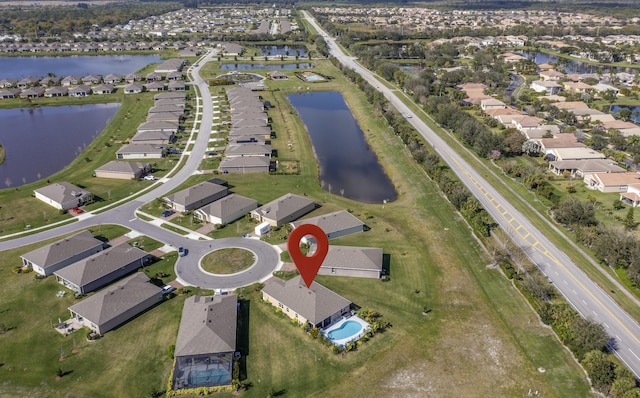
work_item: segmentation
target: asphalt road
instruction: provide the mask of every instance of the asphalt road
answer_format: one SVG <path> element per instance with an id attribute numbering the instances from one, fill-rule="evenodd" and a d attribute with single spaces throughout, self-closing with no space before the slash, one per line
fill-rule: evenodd
<path id="1" fill-rule="evenodd" d="M 504 198 L 443 140 L 418 117 L 407 119 L 450 167 L 495 220 L 513 239 L 565 297 L 569 303 L 585 317 L 592 319 L 604 325 L 607 332 L 612 339 L 611 344 L 613 351 L 634 373 L 636 377 L 640 377 L 640 325 L 634 320 L 602 289 L 592 281 L 565 253 L 561 251 Z M 354 70 L 375 87 L 403 114 L 415 115 L 392 90 L 383 85 L 372 72 L 359 65 L 354 58 L 344 54 L 334 41 L 316 22 L 307 12 L 303 11 L 306 19 L 324 38 L 328 43 L 331 54 L 343 64 Z"/>
<path id="2" fill-rule="evenodd" d="M 81 214 L 77 221 L 33 234 L 0 242 L 0 251 L 40 242 L 82 229 L 103 224 L 118 224 L 176 248 L 183 247 L 190 251 L 187 256 L 178 258 L 175 269 L 178 279 L 182 284 L 214 289 L 231 289 L 248 285 L 268 277 L 279 264 L 279 253 L 270 245 L 259 240 L 239 238 L 228 238 L 217 240 L 200 240 L 201 237 L 190 238 L 137 218 L 136 211 L 142 205 L 166 194 L 177 187 L 196 172 L 206 152 L 212 129 L 214 112 L 212 99 L 207 82 L 200 77 L 199 71 L 202 66 L 213 54 L 209 53 L 187 71 L 193 83 L 199 90 L 198 103 L 199 125 L 194 126 L 189 141 L 193 146 L 190 152 L 182 155 L 187 161 L 172 177 L 158 180 L 147 192 L 133 200 L 125 199 L 115 204 L 107 212 L 102 209 L 95 212 Z M 256 264 L 241 273 L 227 276 L 208 274 L 199 267 L 200 258 L 209 252 L 224 247 L 237 247 L 246 248 L 256 254 Z"/>

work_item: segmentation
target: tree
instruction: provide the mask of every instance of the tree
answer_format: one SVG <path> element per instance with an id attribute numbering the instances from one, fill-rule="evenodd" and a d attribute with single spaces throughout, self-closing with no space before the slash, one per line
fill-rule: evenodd
<path id="1" fill-rule="evenodd" d="M 586 354 L 582 362 L 582 364 L 591 380 L 593 388 L 606 395 L 608 392 L 615 378 L 614 367 L 613 363 L 608 359 L 607 354 L 601 351 L 591 351 Z"/>
<path id="2" fill-rule="evenodd" d="M 573 338 L 570 344 L 571 348 L 579 359 L 582 359 L 587 352 L 598 350 L 603 351 L 610 339 L 603 325 L 593 320 L 580 317 L 577 317 L 570 326 L 570 329 L 573 335 Z"/>
<path id="3" fill-rule="evenodd" d="M 585 226 L 596 225 L 597 223 L 595 216 L 594 204 L 588 201 L 582 202 L 578 199 L 574 198 L 568 198 L 557 205 L 552 212 L 553 216 L 557 222 L 566 225 L 576 224 Z"/>
<path id="4" fill-rule="evenodd" d="M 615 371 L 615 380 L 612 384 L 610 392 L 611 396 L 615 398 L 619 398 L 635 396 L 640 396 L 640 395 L 637 395 L 640 391 L 637 387 L 635 378 L 633 374 L 630 370 L 623 366 L 616 366 Z M 633 396 L 634 391 L 632 390 L 637 390 Z"/>
<path id="5" fill-rule="evenodd" d="M 634 218 L 634 208 L 635 207 L 631 206 L 628 211 L 625 217 L 624 221 L 624 225 L 626 230 L 631 230 L 635 228 L 636 224 Z"/>

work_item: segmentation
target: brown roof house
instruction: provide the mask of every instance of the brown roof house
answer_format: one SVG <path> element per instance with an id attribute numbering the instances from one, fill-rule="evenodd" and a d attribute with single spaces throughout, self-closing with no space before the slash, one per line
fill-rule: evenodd
<path id="1" fill-rule="evenodd" d="M 319 328 L 326 328 L 349 313 L 352 302 L 314 281 L 309 289 L 299 275 L 287 281 L 272 277 L 265 282 L 265 286 L 262 290 L 263 299 L 269 302 L 276 307 L 281 309 L 283 313 L 301 324 Z"/>
<path id="2" fill-rule="evenodd" d="M 92 196 L 90 192 L 76 186 L 67 182 L 59 182 L 34 190 L 35 196 L 38 199 L 60 210 L 67 210 L 74 207 L 78 207 L 83 205 L 91 200 Z"/>
<path id="3" fill-rule="evenodd" d="M 381 248 L 359 247 L 330 245 L 328 252 L 317 274 L 328 275 L 379 279 L 383 271 L 383 251 Z"/>
<path id="4" fill-rule="evenodd" d="M 132 179 L 141 178 L 151 170 L 151 164 L 138 162 L 116 161 L 111 161 L 95 170 L 95 176 L 101 178 L 124 179 Z"/>
<path id="5" fill-rule="evenodd" d="M 237 311 L 237 295 L 199 296 L 195 295 L 186 299 L 184 305 L 174 352 L 175 360 L 172 383 L 172 390 L 201 387 L 211 387 L 231 385 L 233 372 L 233 360 L 236 349 Z"/>
<path id="6" fill-rule="evenodd" d="M 134 247 L 129 246 L 126 242 L 109 248 L 65 267 L 55 272 L 57 282 L 78 293 L 83 294 L 96 290 L 146 265 L 152 257 L 149 253 Z"/>
<path id="7" fill-rule="evenodd" d="M 221 173 L 238 173 L 261 172 L 269 172 L 271 165 L 271 161 L 269 157 L 263 156 L 242 156 L 238 157 L 224 157 L 218 167 Z"/>
<path id="8" fill-rule="evenodd" d="M 163 297 L 161 288 L 151 283 L 149 278 L 142 271 L 123 279 L 68 308 L 73 318 L 99 335 L 117 327 L 162 301 Z"/>
<path id="9" fill-rule="evenodd" d="M 295 228 L 304 224 L 312 224 L 321 228 L 326 234 L 328 239 L 336 238 L 364 231 L 365 225 L 362 221 L 345 210 L 339 211 L 319 216 L 300 220 L 291 223 L 291 227 Z"/>
<path id="10" fill-rule="evenodd" d="M 64 267 L 103 250 L 104 246 L 103 242 L 95 238 L 87 229 L 76 234 L 24 254 L 21 257 L 23 265 L 31 267 L 35 272 L 43 276 L 47 276 Z"/>
<path id="11" fill-rule="evenodd" d="M 235 194 L 230 194 L 207 205 L 196 210 L 195 213 L 195 217 L 209 223 L 224 225 L 232 222 L 242 217 L 258 207 L 256 200 Z"/>
<path id="12" fill-rule="evenodd" d="M 252 211 L 250 215 L 261 223 L 267 222 L 273 227 L 279 227 L 287 223 L 289 223 L 314 210 L 316 205 L 312 199 L 289 193 L 268 203 Z"/>
<path id="13" fill-rule="evenodd" d="M 206 181 L 196 185 L 174 193 L 165 197 L 165 202 L 173 209 L 180 212 L 184 212 L 196 209 L 211 203 L 228 195 L 228 188 L 208 181 Z"/>

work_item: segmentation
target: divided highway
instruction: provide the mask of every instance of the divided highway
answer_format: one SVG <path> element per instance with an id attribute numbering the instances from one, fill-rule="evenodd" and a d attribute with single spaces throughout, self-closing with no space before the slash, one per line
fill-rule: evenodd
<path id="1" fill-rule="evenodd" d="M 532 225 L 526 217 L 517 210 L 423 121 L 416 117 L 407 119 L 449 166 L 495 220 L 512 238 L 564 296 L 585 318 L 590 318 L 604 325 L 612 340 L 611 346 L 616 354 L 634 373 L 636 377 L 640 377 L 640 325 L 633 319 L 597 285 L 563 252 L 556 247 L 548 238 Z M 355 58 L 347 56 L 336 43 L 334 38 L 330 37 L 307 12 L 303 11 L 305 18 L 327 42 L 331 55 L 338 59 L 340 63 L 354 70 L 386 96 L 388 101 L 394 105 L 399 112 L 405 115 L 415 116 L 411 109 L 407 107 L 393 91 L 382 84 L 373 73 L 356 62 Z"/>

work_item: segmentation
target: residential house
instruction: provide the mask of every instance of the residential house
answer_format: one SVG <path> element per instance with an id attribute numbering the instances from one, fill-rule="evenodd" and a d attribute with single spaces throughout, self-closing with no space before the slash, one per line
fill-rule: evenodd
<path id="1" fill-rule="evenodd" d="M 544 70 L 539 73 L 539 77 L 544 81 L 558 81 L 564 77 L 565 75 L 564 73 L 554 70 Z"/>
<path id="2" fill-rule="evenodd" d="M 144 87 L 142 84 L 136 83 L 130 83 L 125 85 L 124 89 L 124 93 L 127 94 L 135 94 L 140 93 L 144 91 Z"/>
<path id="3" fill-rule="evenodd" d="M 270 158 L 272 154 L 272 149 L 271 145 L 256 143 L 245 143 L 241 144 L 229 144 L 225 151 L 225 155 L 227 158 L 240 157 L 247 157 L 252 156 L 265 157 Z"/>
<path id="4" fill-rule="evenodd" d="M 619 192 L 627 192 L 630 185 L 640 184 L 640 174 L 633 172 L 626 172 L 624 173 L 595 173 L 586 175 L 584 180 L 588 188 L 591 189 L 598 190 L 604 193 Z"/>
<path id="5" fill-rule="evenodd" d="M 640 184 L 636 183 L 628 184 L 627 192 L 620 192 L 620 200 L 624 203 L 636 207 L 640 206 Z"/>
<path id="6" fill-rule="evenodd" d="M 152 107 L 148 110 L 148 113 L 167 113 L 165 112 L 174 113 L 180 113 L 180 114 L 184 112 L 184 106 L 175 105 L 175 104 L 173 105 L 156 105 Z"/>
<path id="7" fill-rule="evenodd" d="M 163 300 L 162 289 L 151 283 L 149 278 L 143 272 L 138 272 L 128 277 L 123 279 L 87 298 L 69 307 L 72 318 L 97 334 L 101 335 L 119 326 L 157 304 Z"/>
<path id="8" fill-rule="evenodd" d="M 55 86 L 46 89 L 44 95 L 46 97 L 60 97 L 68 95 L 68 88 L 64 86 Z"/>
<path id="9" fill-rule="evenodd" d="M 0 79 L 0 88 L 4 88 L 17 87 L 18 80 L 14 78 L 2 78 L 4 79 Z"/>
<path id="10" fill-rule="evenodd" d="M 616 96 L 617 95 L 619 94 L 619 89 L 615 87 L 608 84 L 603 83 L 599 83 L 595 85 L 594 84 L 593 88 L 597 93 L 601 94 L 608 91 L 614 92 Z"/>
<path id="11" fill-rule="evenodd" d="M 544 119 L 532 116 L 520 116 L 512 119 L 512 123 L 515 128 L 522 132 L 532 129 L 537 129 L 544 121 Z"/>
<path id="12" fill-rule="evenodd" d="M 585 93 L 593 89 L 592 86 L 582 82 L 564 82 L 563 85 L 564 89 L 569 92 L 578 93 Z"/>
<path id="13" fill-rule="evenodd" d="M 279 71 L 273 71 L 268 73 L 268 77 L 272 79 L 273 80 L 288 80 L 288 76 L 285 74 Z"/>
<path id="14" fill-rule="evenodd" d="M 98 252 L 104 250 L 104 243 L 93 236 L 91 232 L 86 229 L 76 234 L 50 244 L 38 248 L 20 256 L 21 257 L 23 266 L 31 267 L 33 271 L 40 275 L 47 276 L 64 267 Z"/>
<path id="15" fill-rule="evenodd" d="M 24 89 L 35 85 L 39 83 L 40 79 L 36 77 L 32 76 L 29 76 L 18 81 L 17 84 L 17 88 Z"/>
<path id="16" fill-rule="evenodd" d="M 179 123 L 183 116 L 183 112 L 163 112 L 161 113 L 148 113 L 146 120 L 149 122 L 166 121 L 170 122 Z"/>
<path id="17" fill-rule="evenodd" d="M 95 170 L 95 176 L 99 178 L 126 179 L 128 180 L 133 179 L 141 178 L 147 174 L 151 169 L 151 164 L 138 162 L 115 161 L 111 161 L 106 164 L 96 169 Z"/>
<path id="18" fill-rule="evenodd" d="M 506 109 L 507 105 L 503 102 L 497 99 L 493 98 L 486 98 L 488 99 L 483 99 L 480 101 L 480 105 L 482 110 L 485 111 L 496 109 Z"/>
<path id="19" fill-rule="evenodd" d="M 96 85 L 101 83 L 102 81 L 102 76 L 98 75 L 88 75 L 82 78 L 82 83 L 86 85 L 92 85 L 92 84 Z"/>
<path id="20" fill-rule="evenodd" d="M 579 160 L 600 159 L 604 159 L 605 155 L 597 151 L 585 146 L 581 147 L 565 148 L 558 148 L 552 149 L 547 152 L 547 158 L 551 160 L 563 161 L 568 160 Z"/>
<path id="21" fill-rule="evenodd" d="M 342 210 L 314 217 L 299 220 L 291 223 L 292 228 L 296 228 L 304 224 L 312 224 L 321 228 L 327 236 L 328 239 L 332 239 L 364 231 L 365 229 L 365 224 L 360 220 L 347 211 L 343 210 Z"/>
<path id="22" fill-rule="evenodd" d="M 359 247 L 330 245 L 328 252 L 318 272 L 321 275 L 327 275 L 355 277 L 379 279 L 383 271 L 383 251 L 381 248 Z"/>
<path id="23" fill-rule="evenodd" d="M 270 172 L 271 163 L 270 158 L 265 156 L 246 156 L 244 157 L 227 157 L 223 158 L 218 167 L 219 171 L 223 173 L 242 173 L 265 172 Z"/>
<path id="24" fill-rule="evenodd" d="M 69 265 L 61 269 L 54 272 L 57 281 L 64 286 L 80 294 L 85 294 L 98 289 L 136 270 L 144 267 L 153 258 L 150 254 L 137 248 L 133 247 L 126 243 L 111 247 Z"/>
<path id="25" fill-rule="evenodd" d="M 186 94 L 184 93 L 176 93 L 168 92 L 166 93 L 161 93 L 154 95 L 154 99 L 155 101 L 167 99 L 178 100 L 182 100 L 182 101 L 186 100 Z"/>
<path id="26" fill-rule="evenodd" d="M 233 376 L 233 363 L 236 350 L 237 320 L 237 313 L 238 303 L 236 295 L 227 295 L 203 296 L 191 296 L 185 300 L 174 352 L 175 362 L 173 372 L 172 389 L 176 390 L 189 388 L 222 386 L 231 384 Z M 196 377 L 200 374 L 215 374 L 217 377 Z"/>
<path id="27" fill-rule="evenodd" d="M 114 92 L 115 88 L 113 84 L 107 83 L 108 84 L 103 84 L 92 87 L 91 90 L 93 94 L 110 94 Z"/>
<path id="28" fill-rule="evenodd" d="M 164 80 L 164 76 L 161 74 L 156 72 L 152 72 L 148 74 L 147 74 L 145 79 L 147 84 L 148 83 L 156 82 Z"/>
<path id="29" fill-rule="evenodd" d="M 83 85 L 79 85 L 81 86 L 76 86 L 69 89 L 68 95 L 74 97 L 83 97 L 87 96 L 92 93 L 91 92 L 91 88 L 89 86 Z"/>
<path id="30" fill-rule="evenodd" d="M 61 78 L 62 77 L 52 76 L 49 76 L 45 77 L 39 81 L 39 85 L 43 87 L 57 86 L 60 84 Z"/>
<path id="31" fill-rule="evenodd" d="M 142 80 L 142 76 L 140 74 L 136 73 L 132 73 L 127 75 L 126 74 L 125 79 L 126 83 L 130 84 L 136 82 L 140 81 Z"/>
<path id="32" fill-rule="evenodd" d="M 317 207 L 314 201 L 305 197 L 288 193 L 252 211 L 250 215 L 260 223 L 267 222 L 273 227 L 278 227 L 291 222 L 314 210 Z"/>
<path id="33" fill-rule="evenodd" d="M 121 75 L 115 74 L 109 74 L 105 76 L 103 80 L 105 84 L 116 84 L 121 82 L 123 78 L 122 77 Z"/>
<path id="34" fill-rule="evenodd" d="M 585 160 L 571 160 L 553 161 L 549 162 L 549 170 L 557 175 L 561 175 L 568 172 L 571 176 L 576 176 L 581 178 L 588 174 L 599 173 L 624 173 L 626 170 L 618 166 L 614 162 L 604 159 L 587 159 Z"/>
<path id="35" fill-rule="evenodd" d="M 162 121 L 148 121 L 140 124 L 137 129 L 137 133 L 144 131 L 164 131 L 171 132 L 175 134 L 178 130 L 179 124 L 178 122 Z"/>
<path id="36" fill-rule="evenodd" d="M 117 159 L 128 159 L 161 158 L 165 156 L 166 152 L 166 147 L 160 145 L 156 145 L 136 143 L 123 145 L 116 153 Z"/>
<path id="37" fill-rule="evenodd" d="M 218 225 L 226 225 L 244 216 L 258 207 L 257 201 L 237 194 L 231 194 L 198 209 L 194 211 L 194 216 L 202 221 Z"/>
<path id="38" fill-rule="evenodd" d="M 19 98 L 37 98 L 42 97 L 45 93 L 46 91 L 44 87 L 29 87 L 20 92 L 19 96 L 21 97 Z"/>
<path id="39" fill-rule="evenodd" d="M 173 209 L 180 212 L 184 212 L 197 209 L 224 197 L 228 194 L 228 188 L 208 181 L 206 181 L 196 185 L 177 192 L 167 196 L 164 201 Z"/>
<path id="40" fill-rule="evenodd" d="M 7 88 L 9 89 L 1 90 L 0 93 L 0 99 L 13 99 L 19 97 L 21 90 L 16 88 Z"/>
<path id="41" fill-rule="evenodd" d="M 165 146 L 175 141 L 175 137 L 174 133 L 169 131 L 164 131 L 151 130 L 147 131 L 143 131 L 139 132 L 133 136 L 130 143 L 143 144 L 147 144 Z"/>
<path id="42" fill-rule="evenodd" d="M 535 142 L 540 147 L 540 151 L 546 154 L 551 153 L 551 150 L 559 148 L 570 148 L 585 147 L 585 145 L 577 141 L 576 137 L 572 134 L 560 134 L 552 138 L 542 138 Z"/>
<path id="43" fill-rule="evenodd" d="M 74 207 L 79 207 L 90 201 L 93 195 L 90 192 L 76 186 L 67 182 L 59 182 L 34 190 L 35 196 L 38 199 L 60 210 L 67 210 Z"/>
<path id="44" fill-rule="evenodd" d="M 78 85 L 82 83 L 82 79 L 80 76 L 70 75 L 65 77 L 61 80 L 61 85 L 66 86 L 71 86 Z"/>
<path id="45" fill-rule="evenodd" d="M 179 71 L 173 71 L 168 73 L 167 72 L 166 80 L 169 81 L 174 81 L 183 80 L 183 76 L 181 72 Z"/>
<path id="46" fill-rule="evenodd" d="M 554 95 L 561 91 L 562 86 L 554 81 L 536 80 L 530 84 L 531 89 L 537 92 L 544 92 L 549 95 Z"/>
<path id="47" fill-rule="evenodd" d="M 165 89 L 165 85 L 163 82 L 159 81 L 155 81 L 150 83 L 144 84 L 145 90 L 151 92 L 164 91 Z"/>
<path id="48" fill-rule="evenodd" d="M 186 83 L 183 81 L 172 81 L 168 83 L 167 88 L 168 91 L 184 91 L 188 88 L 187 87 Z"/>
<path id="49" fill-rule="evenodd" d="M 350 301 L 318 283 L 314 281 L 308 289 L 300 275 L 287 281 L 282 280 L 276 277 L 272 277 L 265 281 L 265 286 L 262 290 L 263 300 L 267 301 L 276 307 L 281 309 L 283 313 L 303 325 L 309 325 L 320 329 L 328 327 L 350 313 L 352 303 Z"/>

